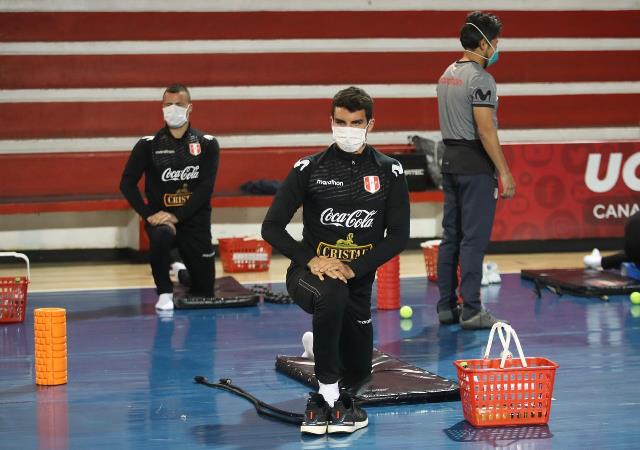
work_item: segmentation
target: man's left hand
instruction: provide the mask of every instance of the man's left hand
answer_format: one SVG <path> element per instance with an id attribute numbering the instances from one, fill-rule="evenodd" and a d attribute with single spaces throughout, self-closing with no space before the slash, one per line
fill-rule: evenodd
<path id="1" fill-rule="evenodd" d="M 324 275 L 334 279 L 339 279 L 345 283 L 350 279 L 355 277 L 355 275 L 351 268 L 338 259 L 321 256 L 313 259 L 309 265 L 312 274 L 318 276 L 320 280 L 324 280 Z"/>
<path id="2" fill-rule="evenodd" d="M 151 225 L 155 226 L 167 223 L 170 223 L 175 225 L 178 221 L 175 215 L 171 213 L 164 211 L 160 211 L 148 217 L 147 220 Z"/>
<path id="3" fill-rule="evenodd" d="M 353 270 L 347 265 L 341 262 L 339 264 L 331 267 L 326 270 L 325 274 L 330 277 L 334 279 L 339 279 L 344 282 L 347 283 L 348 280 L 355 277 Z"/>

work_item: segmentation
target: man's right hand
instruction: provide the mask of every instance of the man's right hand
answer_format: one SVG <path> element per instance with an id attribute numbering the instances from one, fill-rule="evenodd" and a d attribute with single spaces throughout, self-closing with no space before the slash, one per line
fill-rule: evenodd
<path id="1" fill-rule="evenodd" d="M 320 280 L 324 280 L 324 274 L 335 279 L 339 279 L 346 283 L 348 279 L 352 278 L 355 276 L 352 270 L 340 260 L 323 256 L 319 256 L 311 259 L 307 264 L 312 274 L 318 276 Z"/>
<path id="2" fill-rule="evenodd" d="M 177 220 L 175 216 L 169 212 L 163 211 L 159 211 L 152 215 L 147 218 L 147 222 L 152 225 L 155 226 L 168 223 L 172 224 L 176 224 Z"/>
<path id="3" fill-rule="evenodd" d="M 339 260 L 322 256 L 316 256 L 311 259 L 307 264 L 308 268 L 310 269 L 311 273 L 319 277 L 320 280 L 324 280 L 324 273 L 328 270 L 332 268 L 337 268 L 338 264 L 342 264 Z"/>
<path id="4" fill-rule="evenodd" d="M 503 175 L 500 175 L 500 179 L 502 186 L 502 190 L 501 197 L 506 199 L 511 198 L 515 195 L 516 185 L 515 181 L 511 173 L 509 171 Z"/>

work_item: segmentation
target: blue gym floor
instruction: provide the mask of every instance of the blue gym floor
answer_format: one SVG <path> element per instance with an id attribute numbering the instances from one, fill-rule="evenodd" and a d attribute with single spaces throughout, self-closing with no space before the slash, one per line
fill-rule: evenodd
<path id="1" fill-rule="evenodd" d="M 193 377 L 201 374 L 213 381 L 224 376 L 264 401 L 289 410 L 303 411 L 307 387 L 274 371 L 276 354 L 301 354 L 300 335 L 310 328 L 310 318 L 295 305 L 262 304 L 248 308 L 175 311 L 172 316 L 159 316 L 153 309 L 156 297 L 151 289 L 46 293 L 33 293 L 29 295 L 28 315 L 24 324 L 0 325 L 0 449 L 178 449 L 201 448 L 232 449 L 314 449 L 348 447 L 373 449 L 412 448 L 614 449 L 640 447 L 640 384 L 637 379 L 640 366 L 640 311 L 633 310 L 627 297 L 612 297 L 608 303 L 593 298 L 559 297 L 545 290 L 542 299 L 535 299 L 530 282 L 522 281 L 518 275 L 504 275 L 502 285 L 483 289 L 484 304 L 500 317 L 508 318 L 518 333 L 527 356 L 544 356 L 558 363 L 551 416 L 548 426 L 533 427 L 474 429 L 463 420 L 460 402 L 368 407 L 370 426 L 349 436 L 302 437 L 297 427 L 259 417 L 249 402 L 226 392 L 195 385 Z M 402 303 L 414 307 L 413 321 L 401 323 L 397 311 L 373 313 L 378 349 L 448 378 L 457 379 L 452 361 L 479 357 L 488 336 L 488 331 L 463 331 L 458 326 L 440 327 L 435 317 L 436 287 L 422 278 L 402 278 Z M 34 383 L 32 310 L 37 307 L 65 307 L 67 311 L 68 357 L 68 385 L 38 388 Z M 272 285 L 273 290 L 282 291 L 283 285 Z"/>

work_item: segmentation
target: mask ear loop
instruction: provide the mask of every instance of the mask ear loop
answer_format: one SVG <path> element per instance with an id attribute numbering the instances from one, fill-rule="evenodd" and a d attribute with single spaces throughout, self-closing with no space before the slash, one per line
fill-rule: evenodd
<path id="1" fill-rule="evenodd" d="M 466 25 L 470 25 L 477 29 L 478 31 L 482 36 L 488 44 L 494 51 L 495 54 L 496 50 L 486 36 L 478 26 L 470 22 L 467 22 Z M 464 50 L 475 55 L 479 56 L 488 61 L 491 58 L 479 54 L 469 50 L 466 49 Z"/>
<path id="2" fill-rule="evenodd" d="M 371 119 L 369 119 L 365 127 L 365 133 L 364 142 L 365 146 L 367 144 L 368 134 L 370 130 L 369 131 L 369 127 L 371 123 Z"/>

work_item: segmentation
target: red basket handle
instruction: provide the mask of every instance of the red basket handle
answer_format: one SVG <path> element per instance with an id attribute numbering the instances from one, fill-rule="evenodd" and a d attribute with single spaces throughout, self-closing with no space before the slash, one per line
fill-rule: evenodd
<path id="1" fill-rule="evenodd" d="M 25 254 L 14 252 L 0 252 L 0 257 L 14 257 L 22 259 L 26 262 L 27 272 L 27 279 L 30 280 L 30 263 L 28 258 Z"/>
<path id="2" fill-rule="evenodd" d="M 500 352 L 501 358 L 500 368 L 504 368 L 507 359 L 513 356 L 509 349 L 512 336 L 514 341 L 523 367 L 527 367 L 527 363 L 523 353 L 519 339 L 514 329 L 509 324 L 502 322 L 496 322 L 493 326 L 490 332 L 486 349 L 482 359 L 489 359 L 489 357 L 495 332 L 497 329 L 499 338 L 503 347 L 501 354 Z"/>

